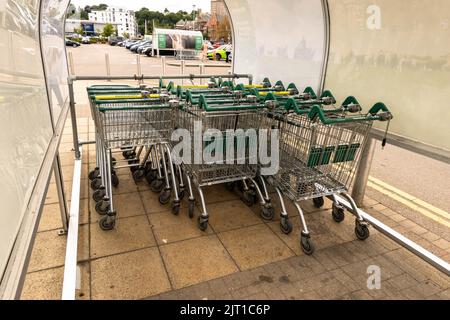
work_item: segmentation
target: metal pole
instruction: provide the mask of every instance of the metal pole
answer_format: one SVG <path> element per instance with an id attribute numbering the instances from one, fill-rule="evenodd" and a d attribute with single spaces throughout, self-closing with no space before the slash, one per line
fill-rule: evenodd
<path id="1" fill-rule="evenodd" d="M 202 75 L 204 74 L 205 70 L 205 66 L 204 64 L 200 64 L 199 67 L 199 74 Z M 203 79 L 200 79 L 200 84 L 202 85 L 204 83 Z"/>
<path id="2" fill-rule="evenodd" d="M 68 54 L 69 65 L 70 73 L 71 75 L 75 75 L 75 72 L 73 60 L 73 56 L 71 51 L 69 51 Z"/>
<path id="3" fill-rule="evenodd" d="M 137 76 L 141 76 L 142 74 L 141 63 L 140 56 L 138 53 L 136 56 L 137 72 Z M 139 84 L 140 84 L 144 81 L 140 80 L 139 79 Z"/>
<path id="4" fill-rule="evenodd" d="M 68 218 L 69 216 L 67 207 L 67 203 L 65 194 L 64 189 L 63 179 L 59 154 L 58 152 L 55 156 L 54 165 L 54 172 L 57 191 L 58 195 L 62 225 L 62 229 L 58 231 L 58 235 L 63 235 L 67 233 L 68 227 Z"/>
<path id="5" fill-rule="evenodd" d="M 80 150 L 78 136 L 77 123 L 75 106 L 75 102 L 73 86 L 73 82 L 71 78 L 68 79 L 69 97 L 69 103 L 71 119 L 73 136 L 73 141 L 75 156 L 76 159 L 79 160 L 81 155 L 80 154 Z"/>
<path id="6" fill-rule="evenodd" d="M 181 74 L 184 75 L 185 73 L 185 60 L 181 60 L 180 63 L 181 70 Z M 181 80 L 181 85 L 184 85 L 184 79 Z"/>
<path id="7" fill-rule="evenodd" d="M 105 58 L 106 68 L 106 72 L 107 76 L 110 76 L 111 75 L 110 68 L 110 64 L 109 53 L 105 53 Z M 110 81 L 112 80 L 107 80 Z"/>
<path id="8" fill-rule="evenodd" d="M 166 73 L 166 58 L 165 56 L 161 56 L 162 71 L 162 75 L 165 75 Z"/>
<path id="9" fill-rule="evenodd" d="M 352 195 L 351 195 L 355 202 L 359 207 L 363 206 L 364 197 L 368 179 L 373 158 L 374 155 L 375 145 L 373 138 L 369 137 L 364 147 L 360 156 L 361 160 L 356 172 L 354 184 L 353 183 Z"/>

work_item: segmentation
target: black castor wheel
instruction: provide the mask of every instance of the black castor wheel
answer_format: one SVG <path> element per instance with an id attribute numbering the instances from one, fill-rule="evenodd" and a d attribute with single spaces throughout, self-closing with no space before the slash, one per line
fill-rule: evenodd
<path id="1" fill-rule="evenodd" d="M 159 196 L 158 199 L 160 203 L 160 204 L 164 205 L 168 203 L 170 199 L 171 195 L 171 191 L 170 189 L 166 189 L 162 191 Z"/>
<path id="2" fill-rule="evenodd" d="M 226 183 L 225 186 L 226 189 L 231 192 L 232 191 L 234 191 L 235 185 L 235 183 L 233 182 L 228 182 L 230 183 Z"/>
<path id="3" fill-rule="evenodd" d="M 135 182 L 140 182 L 144 179 L 145 175 L 145 170 L 142 168 L 140 168 L 135 171 L 134 171 L 132 175 Z"/>
<path id="4" fill-rule="evenodd" d="M 343 221 L 345 218 L 344 207 L 338 204 L 334 203 L 333 202 L 332 209 L 332 217 L 334 221 L 339 223 Z"/>
<path id="5" fill-rule="evenodd" d="M 283 216 L 283 214 L 280 219 L 280 227 L 281 231 L 285 234 L 288 234 L 292 232 L 293 228 L 293 226 L 291 221 L 287 216 Z"/>
<path id="6" fill-rule="evenodd" d="M 98 177 L 93 180 L 92 180 L 90 184 L 91 188 L 91 189 L 95 190 L 99 189 L 102 185 L 102 181 L 100 177 Z"/>
<path id="7" fill-rule="evenodd" d="M 195 206 L 195 200 L 189 200 L 188 205 L 188 214 L 189 218 L 193 218 L 194 214 Z"/>
<path id="8" fill-rule="evenodd" d="M 178 215 L 180 210 L 180 202 L 178 201 L 172 201 L 171 208 L 172 212 L 174 215 Z"/>
<path id="9" fill-rule="evenodd" d="M 208 218 L 205 218 L 201 216 L 199 216 L 197 222 L 198 222 L 198 226 L 201 231 L 205 231 L 207 229 L 208 223 Z"/>
<path id="10" fill-rule="evenodd" d="M 95 202 L 98 202 L 102 200 L 105 196 L 106 192 L 104 188 L 101 188 L 94 191 L 92 197 Z"/>
<path id="11" fill-rule="evenodd" d="M 313 203 L 316 208 L 321 208 L 324 204 L 324 198 L 322 197 L 312 198 Z"/>
<path id="12" fill-rule="evenodd" d="M 241 198 L 244 203 L 248 206 L 253 206 L 256 200 L 256 197 L 252 191 L 248 190 L 246 191 L 244 191 Z"/>
<path id="13" fill-rule="evenodd" d="M 261 209 L 260 215 L 263 220 L 269 221 L 273 219 L 274 215 L 274 208 L 268 203 L 266 203 Z"/>
<path id="14" fill-rule="evenodd" d="M 91 181 L 97 178 L 100 172 L 99 168 L 97 166 L 95 169 L 89 172 L 88 177 L 90 181 L 91 179 Z"/>
<path id="15" fill-rule="evenodd" d="M 307 255 L 311 255 L 314 251 L 315 249 L 313 244 L 309 236 L 310 235 L 304 235 L 302 232 L 301 236 L 300 241 L 301 248 L 303 252 Z"/>
<path id="16" fill-rule="evenodd" d="M 146 182 L 147 180 L 148 184 L 151 184 L 156 178 L 157 180 L 157 171 L 155 170 L 150 170 L 150 172 L 149 170 L 145 176 Z"/>
<path id="17" fill-rule="evenodd" d="M 361 240 L 365 240 L 370 236 L 370 232 L 368 227 L 367 225 L 356 220 L 355 230 L 355 234 L 358 239 Z"/>
<path id="18" fill-rule="evenodd" d="M 104 200 L 100 200 L 102 201 L 97 202 L 95 206 L 95 209 L 98 214 L 103 215 L 104 215 L 109 211 L 110 207 L 109 201 Z"/>
<path id="19" fill-rule="evenodd" d="M 111 230 L 114 228 L 115 224 L 115 219 L 110 217 L 107 215 L 105 216 L 103 216 L 99 221 L 99 225 L 102 230 L 107 231 Z"/>
<path id="20" fill-rule="evenodd" d="M 125 159 L 133 159 L 136 155 L 136 153 L 132 150 L 127 150 L 129 151 L 124 151 L 122 154 Z"/>
<path id="21" fill-rule="evenodd" d="M 112 173 L 111 176 L 111 183 L 113 187 L 117 188 L 119 184 L 119 180 L 118 176 L 114 173 Z"/>
<path id="22" fill-rule="evenodd" d="M 164 187 L 164 181 L 161 179 L 157 179 L 151 182 L 153 183 L 150 184 L 150 188 L 153 192 L 157 193 L 161 192 Z"/>

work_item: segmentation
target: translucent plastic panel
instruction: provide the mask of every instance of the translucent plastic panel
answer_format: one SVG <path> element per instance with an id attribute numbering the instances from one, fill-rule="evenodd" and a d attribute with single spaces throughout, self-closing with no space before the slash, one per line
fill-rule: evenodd
<path id="1" fill-rule="evenodd" d="M 41 37 L 44 63 L 47 79 L 48 90 L 53 112 L 53 120 L 57 123 L 61 108 L 68 99 L 68 93 L 67 80 L 68 74 L 66 54 L 65 49 L 64 30 L 65 12 L 70 0 L 42 0 L 41 11 L 42 20 L 41 23 Z"/>
<path id="2" fill-rule="evenodd" d="M 52 134 L 52 130 L 38 38 L 38 20 L 39 0 L 1 0 L 0 5 L 0 151 L 0 207 L 0 275 L 2 274 L 16 237 L 39 171 Z"/>
<path id="3" fill-rule="evenodd" d="M 384 0 L 373 1 L 365 0 L 329 0 L 331 27 L 330 53 L 326 79 L 326 87 L 331 89 L 341 99 L 350 94 L 355 95 L 364 106 L 368 107 L 379 100 L 384 102 L 393 110 L 395 118 L 391 123 L 390 130 L 402 136 L 446 149 L 450 149 L 450 107 L 450 0 L 398 0 L 394 1 Z"/>
<path id="4" fill-rule="evenodd" d="M 281 1 L 263 0 L 225 0 L 230 13 L 234 31 L 233 43 L 235 47 L 234 56 L 234 73 L 249 73 L 254 75 L 256 83 L 260 81 L 267 76 L 273 82 L 280 80 L 287 82 L 295 82 L 300 89 L 310 85 L 316 90 L 320 86 L 322 66 L 324 51 L 324 20 L 321 0 L 285 0 Z"/>

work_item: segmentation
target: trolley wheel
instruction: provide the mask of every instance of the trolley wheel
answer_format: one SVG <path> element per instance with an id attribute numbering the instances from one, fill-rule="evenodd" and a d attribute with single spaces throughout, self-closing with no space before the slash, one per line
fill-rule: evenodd
<path id="1" fill-rule="evenodd" d="M 355 227 L 355 231 L 356 237 L 360 240 L 364 240 L 368 238 L 370 234 L 370 233 L 369 229 L 367 225 L 360 223 L 357 219 Z"/>
<path id="2" fill-rule="evenodd" d="M 308 255 L 311 255 L 314 251 L 315 249 L 313 244 L 309 236 L 310 235 L 306 235 L 302 234 L 301 237 L 300 242 L 301 248 L 304 253 Z"/>
<path id="3" fill-rule="evenodd" d="M 148 184 L 150 184 L 157 178 L 157 174 L 156 170 L 150 170 L 145 176 L 146 182 L 147 180 Z"/>
<path id="4" fill-rule="evenodd" d="M 90 185 L 93 190 L 95 190 L 99 189 L 102 185 L 102 181 L 100 177 L 99 177 L 95 178 L 95 179 L 91 181 Z"/>
<path id="5" fill-rule="evenodd" d="M 160 203 L 160 204 L 164 205 L 168 203 L 170 199 L 171 194 L 171 190 L 169 189 L 164 189 L 160 194 L 158 199 Z"/>
<path id="6" fill-rule="evenodd" d="M 132 175 L 135 182 L 140 182 L 144 179 L 145 175 L 145 172 L 143 168 L 139 168 L 138 170 L 134 171 Z"/>
<path id="7" fill-rule="evenodd" d="M 334 221 L 339 223 L 342 222 L 345 218 L 344 208 L 342 206 L 337 204 L 333 202 L 332 207 L 332 217 Z"/>
<path id="8" fill-rule="evenodd" d="M 208 219 L 206 218 L 201 217 L 203 216 L 199 216 L 197 220 L 199 229 L 202 231 L 204 231 L 207 229 L 208 223 Z"/>
<path id="9" fill-rule="evenodd" d="M 171 207 L 172 211 L 172 212 L 174 215 L 178 215 L 180 210 L 180 202 L 178 201 L 172 201 Z"/>
<path id="10" fill-rule="evenodd" d="M 119 183 L 119 181 L 118 176 L 114 173 L 112 173 L 111 176 L 111 182 L 113 187 L 118 187 Z"/>
<path id="11" fill-rule="evenodd" d="M 98 202 L 97 202 L 95 206 L 95 209 L 97 213 L 101 215 L 105 215 L 109 210 L 110 206 L 109 202 L 105 201 L 106 200 L 102 200 Z"/>
<path id="12" fill-rule="evenodd" d="M 188 214 L 189 218 L 193 218 L 194 214 L 195 204 L 195 200 L 189 200 L 188 205 Z"/>
<path id="13" fill-rule="evenodd" d="M 133 160 L 128 160 L 128 164 L 131 166 L 129 168 L 131 172 L 134 172 L 140 167 L 136 165 L 139 164 L 139 160 L 137 159 L 131 159 Z"/>
<path id="14" fill-rule="evenodd" d="M 103 216 L 99 221 L 99 225 L 102 230 L 107 231 L 111 230 L 114 228 L 115 224 L 115 219 L 111 218 L 110 217 L 106 215 L 107 216 Z"/>
<path id="15" fill-rule="evenodd" d="M 269 221 L 273 219 L 274 215 L 274 208 L 269 204 L 265 204 L 261 209 L 260 215 L 262 219 Z"/>
<path id="16" fill-rule="evenodd" d="M 88 177 L 90 181 L 91 179 L 91 181 L 97 178 L 99 174 L 99 169 L 97 166 L 95 169 L 89 172 Z"/>
<path id="17" fill-rule="evenodd" d="M 232 192 L 230 191 L 234 191 L 235 185 L 235 183 L 233 182 L 229 182 L 225 184 L 225 188 L 229 191 Z"/>
<path id="18" fill-rule="evenodd" d="M 95 190 L 93 193 L 92 197 L 95 202 L 99 202 L 99 201 L 103 200 L 104 196 L 105 196 L 106 192 L 104 188 L 100 188 L 102 189 Z"/>
<path id="19" fill-rule="evenodd" d="M 320 208 L 324 205 L 324 201 L 323 197 L 316 197 L 318 198 L 313 198 L 313 203 L 316 208 Z"/>
<path id="20" fill-rule="evenodd" d="M 131 159 L 135 157 L 136 155 L 136 153 L 132 150 L 127 150 L 129 151 L 125 151 L 121 154 L 123 155 L 125 159 Z"/>
<path id="21" fill-rule="evenodd" d="M 249 190 L 245 191 L 244 191 L 242 195 L 242 200 L 246 205 L 250 207 L 251 206 L 255 203 L 256 199 L 256 196 Z"/>
<path id="22" fill-rule="evenodd" d="M 161 179 L 157 179 L 151 182 L 153 183 L 150 184 L 150 188 L 153 192 L 157 193 L 161 192 L 164 187 L 164 181 Z"/>
<path id="23" fill-rule="evenodd" d="M 293 226 L 291 220 L 286 216 L 281 216 L 280 221 L 280 227 L 281 231 L 285 234 L 288 234 L 292 232 L 293 228 Z"/>

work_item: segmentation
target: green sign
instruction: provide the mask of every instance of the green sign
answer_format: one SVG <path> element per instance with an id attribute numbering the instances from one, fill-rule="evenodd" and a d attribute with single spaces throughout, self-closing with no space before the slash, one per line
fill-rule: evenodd
<path id="1" fill-rule="evenodd" d="M 197 36 L 195 40 L 195 49 L 198 50 L 202 50 L 203 44 L 203 40 L 201 36 Z"/>
<path id="2" fill-rule="evenodd" d="M 164 34 L 158 34 L 158 48 L 163 49 L 167 48 L 166 47 L 166 35 Z"/>

